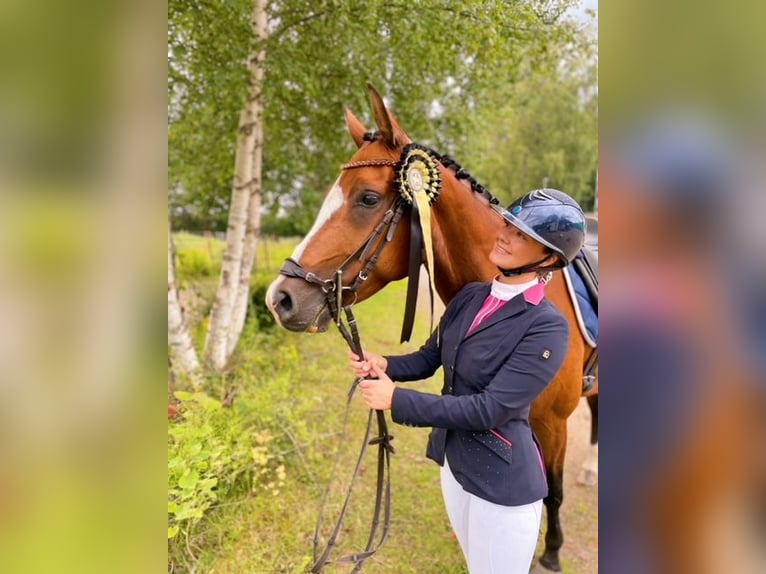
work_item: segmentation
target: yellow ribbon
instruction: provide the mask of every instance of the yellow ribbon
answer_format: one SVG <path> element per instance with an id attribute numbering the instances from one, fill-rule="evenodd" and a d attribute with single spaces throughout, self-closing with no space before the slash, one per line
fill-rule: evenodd
<path id="1" fill-rule="evenodd" d="M 400 164 L 398 187 L 404 198 L 410 202 L 416 202 L 418 215 L 424 243 L 430 300 L 430 333 L 434 328 L 434 261 L 431 218 L 431 202 L 435 201 L 439 194 L 440 180 L 437 166 L 427 151 L 412 144 L 409 149 L 405 148 L 404 158 Z"/>
<path id="2" fill-rule="evenodd" d="M 417 203 L 420 222 L 426 253 L 426 263 L 428 278 L 429 292 L 431 305 L 430 326 L 430 332 L 433 332 L 434 284 L 433 285 L 434 269 L 434 264 L 433 245 L 431 231 L 431 210 L 429 200 L 426 194 L 419 192 L 414 194 Z"/>

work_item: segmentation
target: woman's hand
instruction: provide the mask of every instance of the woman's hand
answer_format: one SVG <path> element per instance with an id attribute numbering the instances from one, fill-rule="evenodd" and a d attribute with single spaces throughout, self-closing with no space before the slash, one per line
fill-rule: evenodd
<path id="1" fill-rule="evenodd" d="M 384 370 L 379 367 L 377 362 L 371 361 L 372 369 L 370 375 L 378 379 L 363 379 L 359 384 L 359 388 L 366 403 L 369 408 L 379 410 L 387 410 L 391 408 L 393 394 L 395 389 L 395 385 L 391 379 L 385 374 Z"/>
<path id="2" fill-rule="evenodd" d="M 372 371 L 372 365 L 374 364 L 378 366 L 380 370 L 384 372 L 387 368 L 387 361 L 384 357 L 364 351 L 364 361 L 360 360 L 359 356 L 351 351 L 348 352 L 349 364 L 356 377 L 363 378 L 368 377 Z"/>

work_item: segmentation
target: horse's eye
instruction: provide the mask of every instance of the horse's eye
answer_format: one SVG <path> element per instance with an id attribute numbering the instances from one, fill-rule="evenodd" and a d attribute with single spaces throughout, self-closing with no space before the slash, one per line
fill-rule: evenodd
<path id="1" fill-rule="evenodd" d="M 366 207 L 375 207 L 380 201 L 380 197 L 377 193 L 367 192 L 361 196 L 359 203 Z"/>

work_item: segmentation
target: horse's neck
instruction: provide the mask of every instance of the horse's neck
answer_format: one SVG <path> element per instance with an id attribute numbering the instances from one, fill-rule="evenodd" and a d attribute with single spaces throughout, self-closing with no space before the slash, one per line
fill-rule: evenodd
<path id="1" fill-rule="evenodd" d="M 437 291 L 444 302 L 448 303 L 464 285 L 473 281 L 488 281 L 497 273 L 497 269 L 490 263 L 488 258 L 501 222 L 483 200 L 478 197 L 468 186 L 459 182 L 449 170 L 442 169 L 442 190 L 433 210 L 433 234 L 435 262 L 435 282 Z"/>

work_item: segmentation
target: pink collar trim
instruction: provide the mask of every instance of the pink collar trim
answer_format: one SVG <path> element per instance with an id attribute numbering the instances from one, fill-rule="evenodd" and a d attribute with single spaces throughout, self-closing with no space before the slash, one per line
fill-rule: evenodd
<path id="1" fill-rule="evenodd" d="M 542 283 L 537 283 L 537 284 L 525 290 L 523 294 L 525 301 L 534 305 L 538 305 L 544 297 L 545 293 L 545 285 Z"/>

